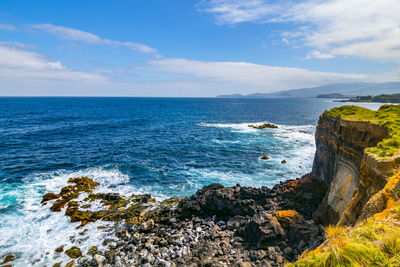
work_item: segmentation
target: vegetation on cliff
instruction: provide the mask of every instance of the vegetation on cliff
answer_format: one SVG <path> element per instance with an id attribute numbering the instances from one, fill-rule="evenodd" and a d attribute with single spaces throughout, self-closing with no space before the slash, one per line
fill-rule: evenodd
<path id="1" fill-rule="evenodd" d="M 326 240 L 321 246 L 314 250 L 305 252 L 295 263 L 288 265 L 293 267 L 308 266 L 400 266 L 400 205 L 397 204 L 389 213 L 385 213 L 385 216 L 375 216 L 357 224 L 353 227 L 329 226 L 326 230 Z"/>
<path id="2" fill-rule="evenodd" d="M 371 148 L 367 148 L 367 151 L 380 157 L 390 157 L 400 154 L 400 105 L 382 105 L 379 110 L 375 111 L 366 108 L 350 105 L 352 106 L 345 106 L 334 108 L 324 112 L 324 115 L 335 117 L 340 117 L 341 119 L 355 121 L 364 121 L 387 128 L 391 137 L 383 140 L 375 147 Z"/>
<path id="3" fill-rule="evenodd" d="M 376 147 L 365 148 L 365 152 L 374 156 L 374 162 L 390 162 L 394 164 L 382 164 L 391 170 L 386 170 L 385 186 L 373 189 L 372 182 L 374 176 L 366 173 L 363 182 L 366 190 L 371 192 L 365 196 L 362 212 L 354 226 L 327 226 L 325 235 L 326 241 L 315 250 L 305 251 L 296 262 L 288 265 L 297 267 L 304 266 L 400 266 L 400 171 L 398 171 L 398 158 L 400 147 L 400 106 L 394 105 L 383 105 L 377 112 L 365 108 L 354 106 L 339 107 L 325 112 L 323 116 L 337 117 L 343 120 L 366 122 L 386 128 L 391 136 L 378 143 Z M 356 189 L 355 197 L 360 193 L 360 189 Z M 372 167 L 376 172 L 378 168 Z M 356 200 L 352 199 L 351 203 Z"/>

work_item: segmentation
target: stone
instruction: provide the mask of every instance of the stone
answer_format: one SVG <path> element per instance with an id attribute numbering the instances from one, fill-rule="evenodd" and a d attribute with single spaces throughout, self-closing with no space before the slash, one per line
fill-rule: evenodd
<path id="1" fill-rule="evenodd" d="M 98 249 L 97 246 L 93 246 L 88 250 L 87 254 L 90 255 L 94 255 L 98 253 Z"/>
<path id="2" fill-rule="evenodd" d="M 286 164 L 287 163 L 286 160 L 282 160 L 281 163 L 282 164 Z"/>
<path id="3" fill-rule="evenodd" d="M 266 256 L 266 252 L 263 250 L 259 250 L 257 253 L 257 259 L 261 260 L 262 259 Z"/>
<path id="4" fill-rule="evenodd" d="M 61 196 L 59 194 L 49 193 L 45 194 L 42 198 L 41 204 L 42 203 L 47 202 L 47 201 L 55 199 L 57 199 Z"/>
<path id="5" fill-rule="evenodd" d="M 272 267 L 272 265 L 266 260 L 262 260 L 259 265 L 261 267 Z"/>
<path id="6" fill-rule="evenodd" d="M 98 266 L 102 266 L 103 263 L 106 259 L 104 256 L 97 254 L 93 256 L 94 261 L 96 262 Z"/>
<path id="7" fill-rule="evenodd" d="M 153 229 L 155 225 L 154 221 L 153 220 L 149 220 L 141 224 L 140 229 L 143 231 L 149 231 Z"/>
<path id="8" fill-rule="evenodd" d="M 294 252 L 292 248 L 288 247 L 283 250 L 283 254 L 286 259 L 291 260 L 293 257 L 294 256 Z"/>
<path id="9" fill-rule="evenodd" d="M 54 250 L 58 253 L 59 253 L 63 252 L 64 248 L 64 246 L 59 246 L 61 247 L 58 247 Z"/>
<path id="10" fill-rule="evenodd" d="M 267 156 L 263 156 L 259 158 L 262 160 L 268 160 L 270 158 Z"/>
<path id="11" fill-rule="evenodd" d="M 13 261 L 17 258 L 16 257 L 14 254 L 10 254 L 6 255 L 3 259 L 3 260 L 2 264 Z"/>
<path id="12" fill-rule="evenodd" d="M 273 124 L 267 123 L 266 124 L 256 125 L 248 125 L 248 127 L 256 129 L 274 128 L 278 128 L 279 127 Z"/>
<path id="13" fill-rule="evenodd" d="M 82 257 L 82 253 L 81 251 L 78 247 L 74 246 L 69 249 L 65 251 L 65 255 L 66 253 L 70 258 L 75 259 L 80 257 L 81 255 Z"/>

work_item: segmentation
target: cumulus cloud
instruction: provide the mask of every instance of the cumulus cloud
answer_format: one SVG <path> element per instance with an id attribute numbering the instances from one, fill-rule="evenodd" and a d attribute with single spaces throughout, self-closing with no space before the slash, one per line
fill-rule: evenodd
<path id="1" fill-rule="evenodd" d="M 389 62 L 400 62 L 400 1 L 396 0 L 317 0 L 287 1 L 255 0 L 202 0 L 198 9 L 215 15 L 217 24 L 233 24 L 246 22 L 259 23 L 290 23 L 294 31 L 282 33 L 285 38 L 294 38 L 299 39 L 307 46 L 316 48 L 323 54 L 329 54 L 335 56 L 351 56 Z"/>
<path id="2" fill-rule="evenodd" d="M 86 43 L 91 44 L 105 45 L 126 47 L 133 50 L 145 53 L 156 53 L 156 49 L 150 47 L 140 43 L 130 42 L 124 42 L 113 40 L 100 38 L 100 37 L 94 34 L 87 32 L 71 28 L 49 24 L 37 24 L 29 26 L 32 28 L 43 31 L 50 34 L 57 36 L 61 39 L 70 41 Z"/>

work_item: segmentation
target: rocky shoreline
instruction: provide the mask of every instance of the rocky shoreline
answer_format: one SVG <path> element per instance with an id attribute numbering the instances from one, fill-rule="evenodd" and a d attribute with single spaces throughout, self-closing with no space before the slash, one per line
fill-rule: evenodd
<path id="1" fill-rule="evenodd" d="M 286 262 L 294 262 L 304 250 L 314 249 L 324 241 L 324 232 L 323 227 L 314 223 L 311 215 L 316 211 L 326 192 L 326 185 L 305 175 L 301 178 L 282 182 L 270 189 L 266 187 L 256 188 L 236 186 L 232 187 L 224 187 L 219 184 L 212 184 L 204 187 L 194 195 L 183 199 L 174 198 L 159 202 L 147 195 L 122 196 L 117 193 L 93 193 L 94 188 L 99 184 L 89 178 L 85 177 L 70 179 L 71 184 L 61 189 L 60 194 L 48 193 L 43 198 L 44 205 L 49 204 L 54 212 L 64 211 L 71 218 L 71 222 L 79 222 L 84 234 L 85 225 L 97 220 L 113 221 L 121 225 L 115 230 L 115 238 L 102 243 L 107 245 L 107 249 L 103 251 L 94 246 L 87 251 L 82 251 L 77 247 L 55 248 L 60 253 L 66 253 L 71 260 L 66 266 L 240 266 L 281 266 Z M 96 203 L 97 207 L 96 211 L 91 211 L 90 206 Z M 85 194 L 84 198 L 79 197 L 80 193 Z M 53 266 L 61 266 L 61 261 Z"/>

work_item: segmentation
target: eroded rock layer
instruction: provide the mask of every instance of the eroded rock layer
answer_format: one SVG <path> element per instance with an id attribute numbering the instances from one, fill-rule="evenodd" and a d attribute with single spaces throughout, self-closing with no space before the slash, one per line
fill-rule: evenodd
<path id="1" fill-rule="evenodd" d="M 383 139 L 390 137 L 388 130 L 384 127 L 367 122 L 346 120 L 324 114 L 320 118 L 316 132 L 316 145 L 317 149 L 314 160 L 313 168 L 311 176 L 324 182 L 328 187 L 327 193 L 318 210 L 314 215 L 314 219 L 317 223 L 346 225 L 353 224 L 359 219 L 367 217 L 381 211 L 385 207 L 375 207 L 375 213 L 363 211 L 366 204 L 372 196 L 381 190 L 387 183 L 389 177 L 393 175 L 393 171 L 399 163 L 398 159 L 394 157 L 383 159 L 379 159 L 374 155 L 364 150 L 369 147 L 374 147 Z"/>

